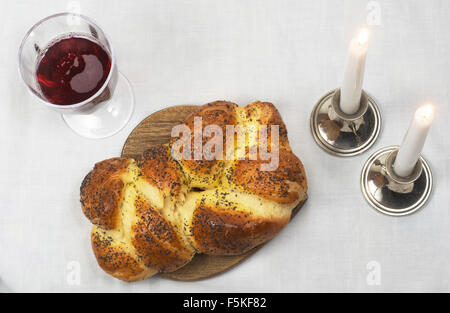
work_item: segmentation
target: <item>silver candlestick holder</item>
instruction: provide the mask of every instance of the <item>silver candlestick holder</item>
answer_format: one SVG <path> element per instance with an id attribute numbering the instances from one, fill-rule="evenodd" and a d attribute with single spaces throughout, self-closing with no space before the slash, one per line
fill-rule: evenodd
<path id="1" fill-rule="evenodd" d="M 315 140 L 320 147 L 327 152 L 333 155 L 344 157 L 354 156 L 362 153 L 370 148 L 375 142 L 380 134 L 381 126 L 381 116 L 376 102 L 363 91 L 359 110 L 354 114 L 346 114 L 340 108 L 340 89 L 336 89 L 323 96 L 315 106 L 311 114 L 310 123 L 311 132 Z"/>
<path id="2" fill-rule="evenodd" d="M 431 194 L 433 182 L 432 173 L 428 164 L 423 157 L 420 158 L 415 167 L 412 174 L 407 177 L 401 177 L 395 174 L 393 167 L 394 162 L 398 152 L 398 146 L 390 146 L 382 149 L 376 152 L 368 159 L 363 168 L 361 175 L 361 188 L 364 197 L 370 205 L 381 213 L 392 216 L 403 216 L 411 214 L 423 207 L 428 200 Z"/>

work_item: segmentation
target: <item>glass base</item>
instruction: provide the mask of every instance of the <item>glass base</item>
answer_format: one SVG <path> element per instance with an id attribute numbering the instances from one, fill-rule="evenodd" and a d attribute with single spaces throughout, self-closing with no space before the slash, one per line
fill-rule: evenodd
<path id="1" fill-rule="evenodd" d="M 132 116 L 134 109 L 134 94 L 131 85 L 125 76 L 119 72 L 117 83 L 115 87 L 113 96 L 110 100 L 101 103 L 99 108 L 90 114 L 63 114 L 62 117 L 65 122 L 74 132 L 83 137 L 93 139 L 97 139 L 109 137 L 117 133 L 124 128 Z"/>

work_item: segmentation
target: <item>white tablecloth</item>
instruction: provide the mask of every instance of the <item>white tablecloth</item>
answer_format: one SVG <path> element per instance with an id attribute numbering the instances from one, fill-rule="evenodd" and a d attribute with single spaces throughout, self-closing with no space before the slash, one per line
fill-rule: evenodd
<path id="1" fill-rule="evenodd" d="M 301 1 L 230 0 L 174 1 L 71 1 L 35 1 L 0 1 L 0 8 L 0 145 L 0 291 L 84 291 L 209 292 L 396 291 L 450 291 L 450 148 L 449 144 L 450 28 L 450 2 L 446 0 L 358 1 L 307 0 Z M 143 118 L 164 107 L 181 104 L 202 104 L 217 99 L 226 99 L 242 105 L 258 99 L 276 103 L 287 125 L 293 150 L 303 160 L 309 179 L 309 202 L 283 232 L 250 259 L 227 273 L 208 280 L 188 283 L 177 282 L 157 277 L 134 284 L 123 283 L 105 274 L 98 266 L 91 250 L 89 234 L 90 224 L 80 210 L 78 186 L 96 161 L 119 155 L 126 137 Z M 103 140 L 87 140 L 71 132 L 58 114 L 45 108 L 25 90 L 17 71 L 17 50 L 25 33 L 37 20 L 54 13 L 79 7 L 82 13 L 96 19 L 112 38 L 119 67 L 132 83 L 136 98 L 136 110 L 129 125 L 117 135 Z M 379 103 L 383 119 L 383 129 L 379 140 L 369 153 L 350 159 L 337 158 L 324 153 L 314 142 L 309 129 L 309 118 L 312 107 L 325 92 L 338 86 L 343 74 L 348 41 L 369 20 L 371 36 L 364 87 Z M 423 152 L 434 172 L 435 186 L 431 201 L 423 210 L 409 217 L 393 218 L 381 215 L 368 206 L 361 195 L 359 181 L 361 168 L 370 153 L 384 146 L 400 143 L 416 106 L 429 100 L 437 105 L 438 113 Z M 79 266 L 80 280 L 73 282 L 73 270 Z M 370 279 L 374 268 L 381 279 Z"/>

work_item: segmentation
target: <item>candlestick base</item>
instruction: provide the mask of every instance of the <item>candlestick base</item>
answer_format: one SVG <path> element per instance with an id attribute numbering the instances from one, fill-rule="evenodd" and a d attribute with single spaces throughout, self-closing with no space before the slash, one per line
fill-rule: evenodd
<path id="1" fill-rule="evenodd" d="M 364 197 L 371 206 L 381 213 L 392 216 L 403 216 L 411 214 L 422 208 L 428 200 L 431 194 L 433 181 L 432 174 L 429 165 L 423 157 L 419 159 L 413 172 L 409 177 L 401 177 L 395 174 L 392 166 L 398 151 L 398 146 L 392 146 L 386 147 L 376 152 L 368 159 L 363 168 L 361 175 L 361 188 Z"/>
<path id="2" fill-rule="evenodd" d="M 311 131 L 315 140 L 320 147 L 327 152 L 333 155 L 344 157 L 354 156 L 362 153 L 369 149 L 375 142 L 380 134 L 381 126 L 381 116 L 377 105 L 374 100 L 367 95 L 364 91 L 362 92 L 360 108 L 355 114 L 347 114 L 341 111 L 339 105 L 340 93 L 340 89 L 336 89 L 323 96 L 315 106 L 311 114 L 310 123 Z"/>

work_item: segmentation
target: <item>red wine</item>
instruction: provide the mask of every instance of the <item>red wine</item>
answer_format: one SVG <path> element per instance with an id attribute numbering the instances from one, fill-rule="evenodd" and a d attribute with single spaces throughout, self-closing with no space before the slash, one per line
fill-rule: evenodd
<path id="1" fill-rule="evenodd" d="M 68 105 L 81 102 L 91 97 L 102 87 L 108 76 L 111 68 L 111 60 L 109 54 L 97 43 L 84 37 L 79 37 L 74 36 L 61 39 L 53 43 L 44 53 L 37 67 L 37 79 L 43 94 L 48 101 L 55 104 L 64 105 Z"/>

